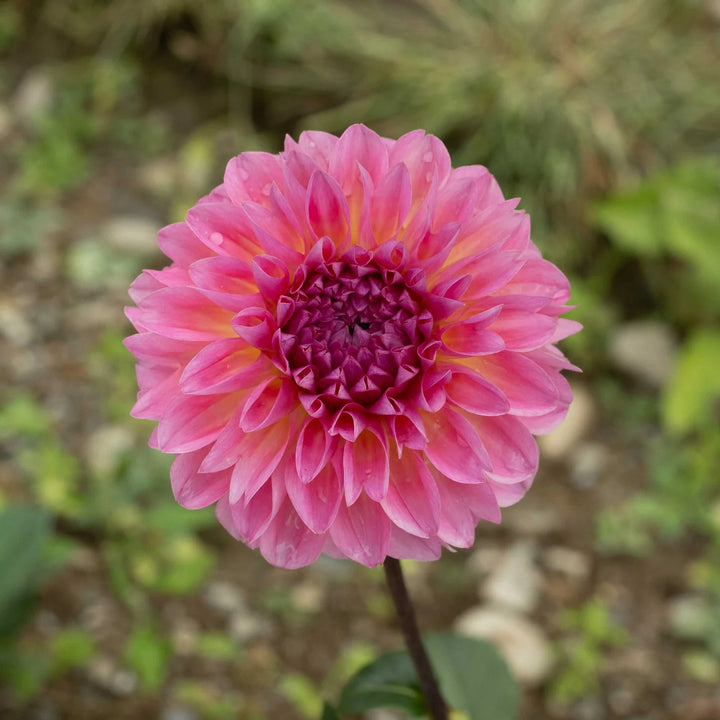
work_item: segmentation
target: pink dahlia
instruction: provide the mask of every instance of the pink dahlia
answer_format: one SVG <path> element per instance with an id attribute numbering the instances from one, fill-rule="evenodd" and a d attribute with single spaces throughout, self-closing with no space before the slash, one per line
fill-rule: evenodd
<path id="1" fill-rule="evenodd" d="M 391 141 L 358 124 L 338 137 L 321 132 L 302 132 L 298 142 L 288 138 L 280 155 L 249 151 L 229 160 L 223 184 L 189 210 L 185 221 L 162 228 L 157 241 L 172 263 L 162 270 L 145 270 L 130 287 L 133 306 L 126 313 L 138 332 L 125 341 L 136 358 L 140 392 L 132 415 L 158 421 L 149 444 L 176 457 L 170 474 L 175 497 L 184 507 L 199 508 L 215 503 L 218 519 L 234 537 L 259 550 L 270 563 L 290 569 L 310 564 L 322 553 L 374 566 L 390 557 L 432 560 L 446 547 L 471 547 L 478 520 L 500 522 L 500 509 L 521 499 L 537 473 L 538 453 L 533 435 L 555 428 L 566 413 L 572 394 L 560 371 L 573 368 L 553 343 L 579 330 L 578 323 L 558 317 L 568 309 L 569 281 L 531 242 L 529 217 L 504 197 L 492 175 L 482 165 L 453 168 L 447 150 L 437 138 L 418 130 Z"/>

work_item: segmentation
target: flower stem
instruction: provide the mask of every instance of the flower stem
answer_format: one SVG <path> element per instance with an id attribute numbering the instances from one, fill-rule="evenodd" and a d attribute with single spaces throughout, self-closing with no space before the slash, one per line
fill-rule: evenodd
<path id="1" fill-rule="evenodd" d="M 402 572 L 400 561 L 394 558 L 387 557 L 384 563 L 384 567 L 387 583 L 391 594 L 408 651 L 411 657 L 417 673 L 421 689 L 425 698 L 432 720 L 448 720 L 447 708 L 440 692 L 438 684 L 421 639 L 413 605 L 408 594 Z"/>

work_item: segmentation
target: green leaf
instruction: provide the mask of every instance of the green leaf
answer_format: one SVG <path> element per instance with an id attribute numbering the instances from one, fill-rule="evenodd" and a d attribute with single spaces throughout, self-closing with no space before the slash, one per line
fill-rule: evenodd
<path id="1" fill-rule="evenodd" d="M 424 640 L 443 695 L 451 708 L 465 712 L 470 720 L 513 720 L 516 716 L 520 697 L 519 690 L 507 666 L 492 643 L 485 641 L 447 633 L 428 635 Z"/>
<path id="2" fill-rule="evenodd" d="M 44 512 L 31 506 L 11 505 L 0 512 L 0 632 L 6 632 L 15 626 L 15 622 L 10 622 L 10 615 L 18 621 L 22 619 L 22 613 L 18 614 L 18 603 L 25 600 L 40 580 L 45 548 L 50 532 L 48 517 Z"/>
<path id="3" fill-rule="evenodd" d="M 333 707 L 326 703 L 323 708 L 323 712 L 320 720 L 341 720 L 341 717 L 338 713 Z"/>
<path id="4" fill-rule="evenodd" d="M 125 659 L 130 666 L 138 675 L 144 689 L 148 691 L 157 690 L 162 684 L 166 675 L 168 661 L 171 654 L 170 643 L 158 633 L 153 626 L 146 624 L 137 626 L 133 631 L 126 644 L 124 653 Z"/>
<path id="5" fill-rule="evenodd" d="M 52 639 L 49 650 L 52 663 L 51 674 L 60 675 L 74 668 L 85 666 L 95 653 L 95 642 L 92 636 L 86 631 L 79 628 L 66 628 L 59 631 Z"/>
<path id="6" fill-rule="evenodd" d="M 711 419 L 713 403 L 720 395 L 720 374 L 716 371 L 720 364 L 720 332 L 701 330 L 691 336 L 682 349 L 672 378 L 666 389 L 662 404 L 662 413 L 664 424 L 670 432 L 683 433 L 700 428 Z"/>
<path id="7" fill-rule="evenodd" d="M 411 659 L 405 651 L 394 651 L 385 654 L 359 671 L 349 682 L 342 691 L 339 706 L 340 713 L 361 713 L 371 709 L 383 707 L 399 707 L 416 716 L 425 713 L 425 704 Z"/>

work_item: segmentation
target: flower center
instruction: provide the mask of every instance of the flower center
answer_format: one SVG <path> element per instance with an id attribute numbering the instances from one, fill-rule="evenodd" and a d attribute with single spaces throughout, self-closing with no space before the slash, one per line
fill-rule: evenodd
<path id="1" fill-rule="evenodd" d="M 400 411 L 400 398 L 426 364 L 418 353 L 418 348 L 430 337 L 434 322 L 432 314 L 424 307 L 421 295 L 412 288 L 400 270 L 383 265 L 369 252 L 354 248 L 339 259 L 299 268 L 292 289 L 277 304 L 283 311 L 279 323 L 279 350 L 305 401 L 304 405 L 312 415 L 325 415 L 353 402 L 374 413 L 393 414 Z M 415 287 L 419 279 L 416 273 L 413 277 Z"/>

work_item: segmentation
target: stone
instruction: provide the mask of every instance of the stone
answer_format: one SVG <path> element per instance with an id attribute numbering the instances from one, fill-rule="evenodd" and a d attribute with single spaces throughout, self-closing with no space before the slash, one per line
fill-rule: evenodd
<path id="1" fill-rule="evenodd" d="M 503 510 L 503 526 L 515 534 L 532 535 L 547 535 L 563 530 L 563 519 L 557 510 L 547 505 L 532 505 L 533 499 L 532 497 L 518 504 Z"/>
<path id="2" fill-rule="evenodd" d="M 107 656 L 97 656 L 90 664 L 87 668 L 87 674 L 90 680 L 103 689 L 119 697 L 130 695 L 135 691 L 138 685 L 138 679 L 136 674 L 129 670 L 118 668 L 113 659 Z"/>
<path id="3" fill-rule="evenodd" d="M 539 438 L 538 443 L 544 457 L 554 460 L 565 460 L 589 431 L 595 421 L 596 411 L 594 399 L 585 385 L 576 382 L 573 386 L 573 398 L 566 417 L 562 423 L 548 434 Z"/>
<path id="4" fill-rule="evenodd" d="M 676 359 L 677 347 L 676 339 L 669 325 L 653 321 L 641 321 L 622 324 L 611 334 L 609 344 L 610 359 L 618 369 L 651 386 L 662 387 L 666 385 L 673 371 Z"/>
<path id="5" fill-rule="evenodd" d="M 45 68 L 37 67 L 27 71 L 17 89 L 12 107 L 18 118 L 24 122 L 28 122 L 49 111 L 54 101 L 55 94 L 51 77 Z"/>
<path id="6" fill-rule="evenodd" d="M 571 579 L 579 581 L 583 581 L 587 579 L 590 573 L 591 567 L 591 561 L 588 555 L 575 549 L 561 546 L 553 546 L 544 550 L 542 556 L 543 563 L 547 569 L 564 575 Z"/>
<path id="7" fill-rule="evenodd" d="M 173 704 L 167 706 L 161 711 L 160 720 L 200 720 L 201 716 L 193 709 L 184 705 Z"/>
<path id="8" fill-rule="evenodd" d="M 87 438 L 85 449 L 85 456 L 90 470 L 101 476 L 109 475 L 115 471 L 122 455 L 133 447 L 135 440 L 133 433 L 127 428 L 119 425 L 107 425 L 99 428 Z"/>
<path id="9" fill-rule="evenodd" d="M 240 610 L 244 610 L 246 606 L 245 600 L 241 591 L 235 586 L 230 583 L 219 581 L 214 581 L 207 584 L 204 595 L 206 601 L 209 606 L 218 611 L 225 614 L 231 614 Z"/>
<path id="10" fill-rule="evenodd" d="M 455 624 L 456 631 L 470 637 L 485 639 L 494 642 L 518 681 L 527 686 L 537 686 L 549 677 L 553 666 L 553 655 L 550 642 L 540 627 L 513 611 L 489 606 L 479 606 L 469 610 L 458 618 Z"/>
<path id="11" fill-rule="evenodd" d="M 582 442 L 570 453 L 570 478 L 573 485 L 580 489 L 588 489 L 594 486 L 601 477 L 607 463 L 607 447 L 601 443 L 593 442 Z"/>
<path id="12" fill-rule="evenodd" d="M 523 540 L 515 543 L 505 552 L 482 585 L 481 594 L 489 601 L 499 606 L 511 609 L 521 613 L 531 613 L 536 606 L 539 596 L 541 577 L 535 565 L 536 550 L 534 544 Z"/>
<path id="13" fill-rule="evenodd" d="M 668 604 L 668 619 L 671 630 L 675 636 L 690 640 L 699 640 L 704 638 L 711 629 L 713 622 L 711 610 L 706 599 L 697 594 L 687 593 L 675 597 Z"/>
<path id="14" fill-rule="evenodd" d="M 244 643 L 257 638 L 268 636 L 272 630 L 272 625 L 267 619 L 245 610 L 233 613 L 228 621 L 227 631 L 231 637 L 240 643 Z"/>

